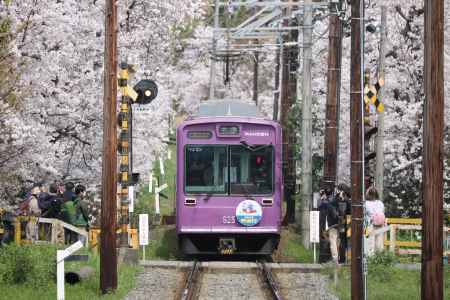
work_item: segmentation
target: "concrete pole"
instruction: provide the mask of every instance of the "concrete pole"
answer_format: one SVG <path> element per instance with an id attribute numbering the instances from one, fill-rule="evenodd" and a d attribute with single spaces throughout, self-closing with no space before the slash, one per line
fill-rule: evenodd
<path id="1" fill-rule="evenodd" d="M 302 164 L 301 219 L 301 223 L 302 243 L 304 247 L 308 249 L 310 245 L 309 234 L 309 214 L 312 198 L 312 158 L 311 149 L 312 127 L 311 121 L 312 117 L 311 106 L 312 106 L 311 77 L 312 43 L 312 0 L 305 0 L 304 10 L 303 31 L 303 64 L 302 77 L 298 73 L 297 80 L 302 78 L 303 82 L 301 85 L 299 81 L 298 87 L 302 87 L 302 95 L 302 141 L 301 145 L 302 151 Z M 300 47 L 300 38 L 299 40 L 299 49 Z"/>
<path id="2" fill-rule="evenodd" d="M 273 120 L 276 121 L 278 120 L 279 102 L 281 86 L 280 83 L 281 72 L 281 67 L 279 67 L 283 64 L 281 63 L 282 55 L 279 55 L 282 53 L 283 41 L 282 39 L 279 39 L 280 46 L 281 47 L 276 50 L 275 65 L 274 84 L 275 87 L 273 107 Z"/>
<path id="3" fill-rule="evenodd" d="M 422 216 L 423 220 L 422 229 L 422 257 L 421 280 L 421 299 L 443 300 L 444 289 L 443 282 L 443 164 L 444 150 L 443 145 L 444 111 L 445 107 L 444 102 L 444 0 L 438 0 L 434 1 L 425 1 L 424 6 L 425 15 L 424 30 L 424 84 L 425 96 L 423 124 L 423 152 L 422 183 L 423 187 Z"/>
<path id="4" fill-rule="evenodd" d="M 378 131 L 376 141 L 376 161 L 375 184 L 381 200 L 385 199 L 383 198 L 384 181 L 384 139 L 385 135 L 384 126 L 384 111 L 379 113 L 378 114 Z M 379 81 L 382 77 L 384 81 L 385 71 L 386 35 L 386 23 L 387 7 L 382 5 L 381 10 L 381 19 L 380 40 L 379 59 L 378 72 L 377 77 Z M 377 92 L 377 97 L 382 103 L 382 97 L 383 87 Z"/>
<path id="5" fill-rule="evenodd" d="M 212 45 L 212 50 L 210 66 L 210 90 L 209 99 L 211 100 L 215 98 L 215 85 L 216 69 L 215 56 L 217 44 L 217 34 L 216 32 L 219 26 L 219 0 L 215 0 L 215 4 L 214 23 L 214 27 Z"/>
<path id="6" fill-rule="evenodd" d="M 255 103 L 255 105 L 258 105 L 258 78 L 259 60 L 259 54 L 256 50 L 255 52 L 254 55 L 254 59 L 253 78 L 253 100 Z"/>

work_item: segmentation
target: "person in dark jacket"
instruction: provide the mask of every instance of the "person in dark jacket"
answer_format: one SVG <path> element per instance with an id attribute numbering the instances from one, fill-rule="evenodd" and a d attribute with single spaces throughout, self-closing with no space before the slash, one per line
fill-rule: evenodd
<path id="1" fill-rule="evenodd" d="M 86 188 L 82 185 L 78 185 L 75 189 L 75 197 L 71 200 L 65 201 L 62 205 L 61 211 L 64 222 L 71 224 L 84 230 L 88 230 L 88 217 L 87 208 L 83 200 L 84 200 L 86 193 Z M 67 242 L 72 243 L 76 242 L 78 239 L 78 234 L 68 230 L 66 230 Z"/>
<path id="2" fill-rule="evenodd" d="M 63 201 L 65 202 L 74 200 L 76 196 L 74 192 L 74 190 L 75 186 L 73 182 L 67 182 L 65 185 L 65 190 L 63 194 Z"/>
<path id="3" fill-rule="evenodd" d="M 55 182 L 49 186 L 49 188 L 48 192 L 45 197 L 41 197 L 39 203 L 39 207 L 41 208 L 42 212 L 42 216 L 48 218 L 58 218 L 60 217 L 60 213 L 62 201 L 62 199 L 58 194 L 58 186 Z"/>
<path id="4" fill-rule="evenodd" d="M 346 218 L 347 220 L 347 215 L 351 215 L 350 189 L 347 185 L 339 184 L 337 191 L 337 198 L 339 221 L 338 230 L 339 228 L 339 263 L 345 263 L 346 259 L 346 252 L 348 244 L 347 237 L 347 225 Z"/>

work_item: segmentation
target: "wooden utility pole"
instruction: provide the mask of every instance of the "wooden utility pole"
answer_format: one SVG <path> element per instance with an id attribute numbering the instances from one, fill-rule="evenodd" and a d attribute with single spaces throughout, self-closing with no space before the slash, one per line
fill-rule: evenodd
<path id="1" fill-rule="evenodd" d="M 385 132 L 384 129 L 384 111 L 378 113 L 378 131 L 376 141 L 376 162 L 375 181 L 375 185 L 379 194 L 380 199 L 383 200 L 384 198 L 384 143 Z M 381 17 L 380 38 L 379 61 L 377 78 L 378 80 L 383 79 L 384 82 L 385 71 L 386 39 L 386 28 L 387 6 L 381 6 Z M 382 88 L 378 91 L 377 96 L 378 99 L 381 103 L 383 101 L 382 96 L 383 90 Z"/>
<path id="2" fill-rule="evenodd" d="M 295 140 L 295 133 L 293 132 L 291 124 L 289 124 L 289 116 L 295 97 L 295 88 L 293 92 L 290 70 L 293 62 L 291 58 L 290 52 L 293 48 L 282 47 L 281 82 L 281 92 L 280 103 L 281 109 L 280 116 L 280 120 L 283 130 L 282 145 L 283 143 L 283 167 L 284 189 L 284 199 L 286 202 L 286 214 L 284 223 L 295 223 L 295 200 L 293 196 L 295 185 L 295 163 L 293 151 Z M 285 10 L 285 15 L 289 16 L 291 12 L 291 7 Z M 290 26 L 289 22 L 285 20 L 282 26 Z M 292 37 L 283 37 L 283 42 L 290 39 Z"/>
<path id="3" fill-rule="evenodd" d="M 337 156 L 338 150 L 339 132 L 338 128 L 339 120 L 340 87 L 341 83 L 341 64 L 342 42 L 342 23 L 339 14 L 341 3 L 331 7 L 331 13 L 329 19 L 329 50 L 328 63 L 327 86 L 326 123 L 324 149 L 324 162 L 323 183 L 328 187 L 333 189 L 335 185 L 337 177 Z"/>
<path id="4" fill-rule="evenodd" d="M 107 0 L 105 10 L 105 46 L 104 69 L 104 87 L 103 110 L 103 146 L 102 169 L 102 194 L 101 217 L 100 269 L 100 287 L 103 293 L 106 293 L 117 288 L 117 258 L 116 241 L 117 187 L 117 143 L 116 128 L 117 124 L 116 115 L 117 89 L 117 10 L 116 1 L 112 0 Z"/>
<path id="5" fill-rule="evenodd" d="M 308 249 L 310 245 L 310 241 L 309 232 L 310 228 L 309 220 L 312 198 L 312 148 L 311 144 L 312 134 L 312 108 L 311 68 L 312 54 L 312 0 L 305 0 L 304 5 L 303 32 L 303 55 L 302 84 L 298 83 L 298 87 L 302 88 L 302 126 L 301 130 L 302 138 L 301 148 L 302 150 L 301 159 L 302 165 L 301 169 L 302 174 L 301 195 L 301 233 L 303 246 Z M 300 76 L 296 79 L 300 82 Z"/>
<path id="6" fill-rule="evenodd" d="M 254 60 L 253 79 L 253 101 L 254 101 L 257 106 L 258 104 L 258 77 L 259 59 L 259 54 L 260 53 L 256 52 L 254 54 Z"/>
<path id="7" fill-rule="evenodd" d="M 363 58 L 363 38 L 362 33 L 364 13 L 364 5 L 363 0 L 352 0 L 351 11 L 351 48 L 350 111 L 351 164 L 351 199 L 352 203 L 351 242 L 351 295 L 353 300 L 359 300 L 364 299 L 364 289 L 365 287 L 363 273 L 363 224 L 364 168 L 363 162 L 364 158 L 362 146 L 363 146 L 363 82 L 362 78 Z"/>
<path id="8" fill-rule="evenodd" d="M 435 0 L 433 1 L 425 1 L 425 8 L 424 72 L 425 91 L 423 142 L 423 163 L 422 182 L 423 186 L 422 255 L 421 290 L 422 299 L 427 299 L 439 300 L 443 299 L 443 170 L 443 157 L 444 97 L 444 0 Z"/>

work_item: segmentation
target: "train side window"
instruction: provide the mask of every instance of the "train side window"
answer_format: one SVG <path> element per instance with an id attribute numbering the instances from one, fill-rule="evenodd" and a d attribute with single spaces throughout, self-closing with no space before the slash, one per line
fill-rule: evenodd
<path id="1" fill-rule="evenodd" d="M 223 194 L 227 194 L 227 186 L 228 176 L 226 172 L 227 168 L 227 146 L 193 145 L 187 145 L 185 153 L 185 193 Z"/>

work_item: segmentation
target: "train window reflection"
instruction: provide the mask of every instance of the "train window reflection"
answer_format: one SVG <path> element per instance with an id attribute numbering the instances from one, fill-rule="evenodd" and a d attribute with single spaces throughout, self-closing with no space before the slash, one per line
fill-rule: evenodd
<path id="1" fill-rule="evenodd" d="M 268 145 L 266 147 L 262 146 L 258 146 L 248 147 L 244 145 L 237 146 L 230 146 L 230 194 L 272 194 L 273 188 L 273 147 Z"/>
<path id="2" fill-rule="evenodd" d="M 227 180 L 227 150 L 226 146 L 214 146 L 192 145 L 188 145 L 186 148 L 186 171 L 185 192 L 190 193 L 224 194 L 227 192 L 226 184 Z"/>

